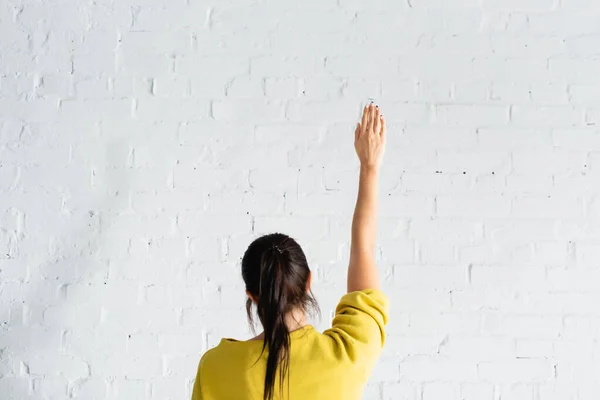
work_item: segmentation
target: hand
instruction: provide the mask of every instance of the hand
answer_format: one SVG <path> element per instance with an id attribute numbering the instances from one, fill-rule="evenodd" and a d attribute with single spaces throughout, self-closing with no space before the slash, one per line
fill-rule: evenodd
<path id="1" fill-rule="evenodd" d="M 372 104 L 365 106 L 361 122 L 357 123 L 355 134 L 354 146 L 362 167 L 372 167 L 377 169 L 380 167 L 385 149 L 386 127 L 385 120 L 378 107 Z"/>

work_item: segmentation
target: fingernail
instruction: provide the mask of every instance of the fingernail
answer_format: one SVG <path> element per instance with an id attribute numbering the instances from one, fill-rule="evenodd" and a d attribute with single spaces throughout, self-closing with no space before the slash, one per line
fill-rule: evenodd
<path id="1" fill-rule="evenodd" d="M 376 105 L 376 108 L 378 108 L 378 105 Z"/>

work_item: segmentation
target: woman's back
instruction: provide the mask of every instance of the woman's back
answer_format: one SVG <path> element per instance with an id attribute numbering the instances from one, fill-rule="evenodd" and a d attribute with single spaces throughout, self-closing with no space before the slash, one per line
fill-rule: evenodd
<path id="1" fill-rule="evenodd" d="M 384 328 L 387 322 L 389 302 L 387 296 L 379 290 L 367 289 L 345 294 L 340 301 L 331 327 L 322 333 L 318 332 L 313 326 L 308 325 L 290 333 L 290 366 L 284 382 L 284 392 L 287 392 L 289 382 L 289 392 L 282 397 L 278 385 L 275 391 L 274 399 L 314 399 L 342 400 L 360 399 L 364 386 L 384 344 L 385 333 Z M 192 399 L 196 400 L 247 399 L 263 399 L 266 360 L 268 355 L 266 351 L 261 355 L 263 340 L 238 341 L 233 339 L 223 338 L 219 345 L 205 353 L 200 362 Z"/>
<path id="2" fill-rule="evenodd" d="M 312 274 L 305 254 L 298 242 L 283 233 L 271 233 L 255 239 L 246 250 L 242 258 L 241 267 L 247 295 L 246 307 L 249 320 L 253 322 L 254 308 L 264 330 L 259 339 L 244 342 L 225 338 L 214 348 L 205 353 L 199 364 L 191 400 L 277 400 L 308 399 L 313 400 L 360 399 L 364 386 L 383 347 L 385 336 L 384 328 L 388 319 L 388 299 L 379 289 L 379 280 L 375 257 L 375 247 L 379 170 L 385 143 L 385 121 L 377 106 L 372 104 L 364 108 L 362 120 L 357 126 L 354 135 L 355 148 L 361 164 L 357 204 L 352 222 L 351 243 L 347 279 L 347 291 L 338 304 L 331 328 L 321 333 L 306 323 L 307 311 L 318 307 L 311 290 Z"/>

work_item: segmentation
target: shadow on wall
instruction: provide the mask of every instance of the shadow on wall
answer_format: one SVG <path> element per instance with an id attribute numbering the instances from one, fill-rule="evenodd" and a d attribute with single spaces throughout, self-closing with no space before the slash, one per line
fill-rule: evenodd
<path id="1" fill-rule="evenodd" d="M 123 358 L 116 356 L 127 352 L 127 335 L 133 331 L 124 318 L 110 318 L 117 309 L 130 310 L 138 301 L 139 283 L 132 281 L 117 281 L 114 277 L 127 275 L 128 255 L 131 245 L 130 232 L 114 230 L 123 215 L 129 215 L 130 174 L 122 172 L 123 164 L 111 150 L 128 148 L 126 139 L 115 138 L 104 144 L 100 126 L 89 124 L 75 125 L 58 123 L 26 127 L 16 165 L 22 165 L 17 184 L 8 189 L 12 200 L 2 224 L 9 237 L 6 254 L 0 257 L 0 293 L 4 299 L 0 313 L 6 321 L 1 321 L 2 338 L 0 342 L 0 376 L 8 381 L 10 398 L 20 399 L 35 395 L 97 399 L 106 399 L 116 378 L 125 375 Z"/>

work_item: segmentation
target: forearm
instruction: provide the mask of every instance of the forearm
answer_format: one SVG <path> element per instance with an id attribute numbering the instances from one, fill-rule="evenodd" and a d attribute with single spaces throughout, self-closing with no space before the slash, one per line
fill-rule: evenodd
<path id="1" fill-rule="evenodd" d="M 348 291 L 360 290 L 367 288 L 379 288 L 378 272 L 375 262 L 375 251 L 378 211 L 379 172 L 377 168 L 370 168 L 361 166 L 360 170 L 359 181 L 358 196 L 352 222 L 351 238 L 350 259 L 348 274 Z"/>

